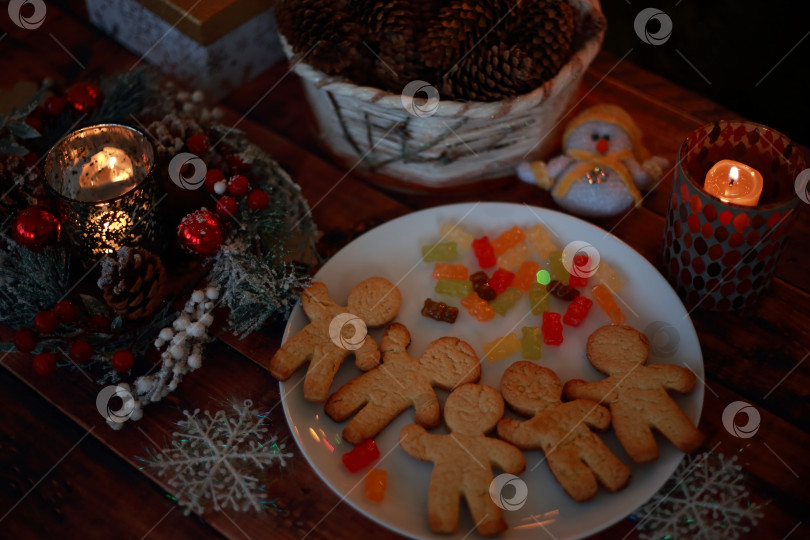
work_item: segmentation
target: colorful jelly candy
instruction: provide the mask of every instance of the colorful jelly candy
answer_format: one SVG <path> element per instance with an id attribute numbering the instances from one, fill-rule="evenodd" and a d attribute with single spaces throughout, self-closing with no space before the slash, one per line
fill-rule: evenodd
<path id="1" fill-rule="evenodd" d="M 541 359 L 542 352 L 541 347 L 543 339 L 542 333 L 540 327 L 522 327 L 522 334 L 521 342 L 522 350 L 522 356 L 524 359 L 535 360 Z"/>
<path id="2" fill-rule="evenodd" d="M 621 324 L 625 322 L 625 317 L 623 313 L 616 303 L 610 290 L 602 283 L 591 288 L 593 296 L 602 309 L 610 318 L 613 324 Z"/>
<path id="3" fill-rule="evenodd" d="M 511 248 L 502 254 L 497 259 L 497 263 L 499 267 L 509 271 L 513 271 L 521 265 L 525 261 L 529 259 L 530 255 L 530 250 L 526 245 L 522 243 Z"/>
<path id="4" fill-rule="evenodd" d="M 472 247 L 475 255 L 481 268 L 489 268 L 495 266 L 496 262 L 496 258 L 494 250 L 487 236 L 483 236 L 482 238 L 474 239 L 472 243 Z"/>
<path id="5" fill-rule="evenodd" d="M 539 315 L 546 311 L 550 311 L 549 302 L 550 293 L 547 291 L 546 286 L 534 282 L 529 289 L 529 299 L 532 315 Z"/>
<path id="6" fill-rule="evenodd" d="M 553 251 L 560 251 L 558 247 L 553 241 L 545 228 L 541 224 L 537 224 L 526 230 L 526 239 L 531 246 L 538 254 L 541 260 L 546 260 Z"/>
<path id="7" fill-rule="evenodd" d="M 490 303 L 491 308 L 499 315 L 504 316 L 517 302 L 523 293 L 521 290 L 510 286 L 502 293 L 497 296 L 497 298 Z"/>
<path id="8" fill-rule="evenodd" d="M 435 244 L 422 246 L 422 258 L 424 262 L 451 262 L 457 260 L 458 257 L 457 246 L 454 242 L 441 242 Z"/>
<path id="9" fill-rule="evenodd" d="M 489 280 L 488 285 L 498 293 L 504 292 L 511 284 L 514 278 L 515 274 L 509 271 L 499 268 L 493 274 Z"/>
<path id="10" fill-rule="evenodd" d="M 569 280 L 570 274 L 563 264 L 561 254 L 560 252 L 556 251 L 551 253 L 548 260 L 549 262 L 549 270 L 551 277 L 551 279 L 567 285 Z"/>
<path id="11" fill-rule="evenodd" d="M 607 263 L 601 260 L 593 277 L 595 281 L 605 284 L 611 291 L 618 292 L 622 290 L 624 286 L 624 284 L 622 280 L 615 270 Z"/>
<path id="12" fill-rule="evenodd" d="M 521 350 L 522 346 L 521 342 L 514 333 L 510 333 L 491 342 L 483 345 L 484 355 L 489 362 L 493 362 L 509 356 L 514 353 Z"/>
<path id="13" fill-rule="evenodd" d="M 468 270 L 466 266 L 459 264 L 436 263 L 432 274 L 433 278 L 438 279 L 464 280 L 468 280 Z"/>
<path id="14" fill-rule="evenodd" d="M 424 316 L 442 322 L 454 323 L 458 315 L 458 308 L 452 307 L 442 302 L 436 302 L 429 298 L 427 298 L 424 303 L 421 313 Z"/>
<path id="15" fill-rule="evenodd" d="M 470 248 L 474 237 L 456 225 L 448 223 L 441 224 L 440 233 L 443 241 L 451 241 L 456 243 L 459 249 L 465 250 Z"/>
<path id="16" fill-rule="evenodd" d="M 368 472 L 364 481 L 364 495 L 369 501 L 376 502 L 382 502 L 384 499 L 387 486 L 387 471 L 382 470 L 372 467 Z"/>
<path id="17" fill-rule="evenodd" d="M 572 301 L 579 295 L 579 291 L 569 285 L 565 285 L 556 280 L 552 280 L 546 287 L 547 291 L 556 297 L 566 301 Z"/>
<path id="18" fill-rule="evenodd" d="M 544 312 L 542 315 L 542 331 L 544 344 L 549 345 L 560 345 L 563 341 L 563 335 L 562 337 L 563 328 L 560 314 L 553 312 Z"/>
<path id="19" fill-rule="evenodd" d="M 479 321 L 484 322 L 494 318 L 495 314 L 490 305 L 479 297 L 475 292 L 472 292 L 461 300 L 461 304 L 467 309 L 469 313 Z"/>
<path id="20" fill-rule="evenodd" d="M 342 460 L 347 469 L 351 472 L 356 472 L 364 468 L 380 457 L 380 453 L 374 440 L 369 439 L 342 456 Z"/>
<path id="21" fill-rule="evenodd" d="M 571 326 L 578 327 L 586 317 L 593 303 L 591 300 L 582 296 L 577 296 L 569 305 L 565 314 L 563 317 L 563 322 Z"/>
<path id="22" fill-rule="evenodd" d="M 586 287 L 588 283 L 588 275 L 590 275 L 590 265 L 589 256 L 582 254 L 584 255 L 575 255 L 573 259 L 572 273 L 570 274 L 568 285 L 574 287 Z"/>
<path id="23" fill-rule="evenodd" d="M 472 283 L 469 281 L 463 281 L 447 279 L 439 279 L 435 287 L 436 293 L 462 298 L 467 295 L 473 290 Z"/>
<path id="24" fill-rule="evenodd" d="M 473 289 L 479 296 L 482 299 L 486 301 L 491 301 L 497 296 L 497 292 L 488 285 L 489 277 L 484 271 L 478 271 L 470 276 L 470 282 L 472 283 Z"/>
<path id="25" fill-rule="evenodd" d="M 524 291 L 528 291 L 531 284 L 536 282 L 539 265 L 537 262 L 527 260 L 523 262 L 518 270 L 515 275 L 511 285 Z"/>
<path id="26" fill-rule="evenodd" d="M 506 251 L 524 241 L 525 237 L 525 233 L 517 226 L 513 226 L 513 227 L 499 235 L 496 239 L 492 241 L 492 246 L 496 254 L 500 255 L 506 252 Z"/>

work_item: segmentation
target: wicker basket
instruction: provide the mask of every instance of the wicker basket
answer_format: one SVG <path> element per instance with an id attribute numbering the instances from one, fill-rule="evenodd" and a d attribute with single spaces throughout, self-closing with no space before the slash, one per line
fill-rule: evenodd
<path id="1" fill-rule="evenodd" d="M 424 109 L 426 102 L 375 88 L 355 85 L 341 78 L 328 75 L 302 62 L 283 39 L 285 51 L 295 71 L 300 77 L 323 139 L 330 152 L 352 170 L 395 189 L 423 191 L 462 187 L 513 174 L 516 164 L 529 158 L 546 158 L 553 149 L 563 128 L 562 121 L 577 94 L 581 77 L 600 49 L 606 25 L 598 0 L 568 0 L 578 12 L 577 27 L 570 60 L 555 77 L 530 93 L 498 102 L 440 101 L 430 115 L 411 114 L 413 107 Z"/>

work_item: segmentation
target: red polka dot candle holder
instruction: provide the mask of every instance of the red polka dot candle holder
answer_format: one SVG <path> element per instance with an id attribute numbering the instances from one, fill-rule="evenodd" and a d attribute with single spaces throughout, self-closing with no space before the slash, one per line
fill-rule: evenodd
<path id="1" fill-rule="evenodd" d="M 700 127 L 687 137 L 679 150 L 677 171 L 668 208 L 664 238 L 664 263 L 668 279 L 687 307 L 721 311 L 738 310 L 752 305 L 768 287 L 788 233 L 796 217 L 799 200 L 794 191 L 795 178 L 805 167 L 805 160 L 797 146 L 782 134 L 764 126 L 740 121 L 720 121 Z"/>

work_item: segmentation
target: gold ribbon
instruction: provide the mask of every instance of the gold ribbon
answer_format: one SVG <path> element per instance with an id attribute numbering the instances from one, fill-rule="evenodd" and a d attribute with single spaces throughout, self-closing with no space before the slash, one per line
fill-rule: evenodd
<path id="1" fill-rule="evenodd" d="M 624 149 L 604 155 L 581 149 L 567 149 L 566 155 L 581 162 L 561 178 L 554 190 L 554 194 L 560 198 L 565 197 L 572 184 L 594 168 L 612 169 L 618 175 L 637 204 L 641 202 L 642 197 L 635 185 L 629 170 L 623 161 L 636 158 L 630 149 Z"/>

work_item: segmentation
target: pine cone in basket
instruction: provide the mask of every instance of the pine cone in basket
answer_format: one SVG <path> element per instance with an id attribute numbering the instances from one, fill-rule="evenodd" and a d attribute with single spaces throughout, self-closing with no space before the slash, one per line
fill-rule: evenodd
<path id="1" fill-rule="evenodd" d="M 115 257 L 107 256 L 101 262 L 102 271 L 98 284 L 108 305 L 118 314 L 127 319 L 137 319 L 149 316 L 157 310 L 169 292 L 167 274 L 160 258 L 146 250 L 124 247 L 118 250 Z"/>
<path id="2" fill-rule="evenodd" d="M 502 42 L 489 46 L 479 45 L 453 69 L 442 78 L 441 96 L 451 96 L 455 99 L 482 101 L 497 101 L 527 92 L 539 85 L 541 81 L 536 77 L 537 66 L 530 56 L 520 48 Z"/>
<path id="3" fill-rule="evenodd" d="M 147 129 L 148 132 L 155 137 L 155 154 L 158 159 L 171 157 L 181 151 L 187 139 L 192 135 L 204 133 L 203 128 L 192 118 L 173 113 L 169 113 L 163 119 L 150 123 Z"/>
<path id="4" fill-rule="evenodd" d="M 572 41 L 576 28 L 576 11 L 566 0 L 521 0 L 509 15 L 504 25 L 508 44 L 517 46 L 528 53 L 536 63 L 538 71 L 536 77 L 543 81 L 553 78 L 570 57 Z"/>

